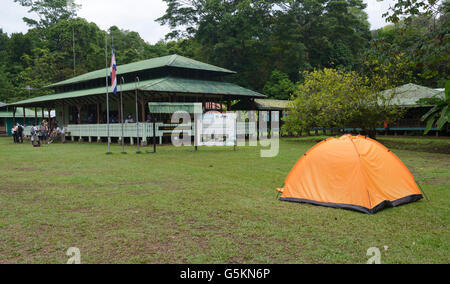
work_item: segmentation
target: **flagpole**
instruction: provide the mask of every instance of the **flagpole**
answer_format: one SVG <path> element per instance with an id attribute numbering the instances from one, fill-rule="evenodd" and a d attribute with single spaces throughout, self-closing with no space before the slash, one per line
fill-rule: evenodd
<path id="1" fill-rule="evenodd" d="M 107 128 L 108 150 L 106 154 L 111 154 L 110 149 L 110 127 L 109 122 L 110 124 L 109 111 L 109 92 L 108 73 L 108 69 L 107 50 L 107 35 L 106 33 L 105 40 L 105 66 L 106 64 L 105 70 L 106 74 L 105 78 L 106 84 L 106 95 L 107 115 Z"/>
<path id="2" fill-rule="evenodd" d="M 124 77 L 121 77 L 120 94 L 120 108 L 121 115 L 120 113 L 121 122 L 122 138 L 121 136 L 122 148 L 122 153 L 125 154 L 126 154 L 124 147 L 124 129 L 123 104 L 123 99 L 122 90 L 124 82 Z"/>
<path id="3" fill-rule="evenodd" d="M 137 152 L 135 153 L 140 154 L 141 152 L 140 153 L 139 137 L 139 120 L 138 103 L 138 86 L 140 82 L 140 80 L 138 76 L 136 76 L 135 83 L 135 90 L 136 108 L 136 122 L 137 140 Z"/>

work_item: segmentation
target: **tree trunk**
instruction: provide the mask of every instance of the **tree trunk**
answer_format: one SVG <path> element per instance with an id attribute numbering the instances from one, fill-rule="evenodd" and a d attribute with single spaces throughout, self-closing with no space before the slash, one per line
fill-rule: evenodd
<path id="1" fill-rule="evenodd" d="M 368 130 L 368 134 L 369 138 L 376 140 L 376 133 L 377 135 L 376 130 L 377 129 L 373 128 Z"/>

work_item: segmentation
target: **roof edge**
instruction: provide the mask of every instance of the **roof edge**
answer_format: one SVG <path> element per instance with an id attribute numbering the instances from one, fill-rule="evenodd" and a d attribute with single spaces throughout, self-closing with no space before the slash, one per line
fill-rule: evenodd
<path id="1" fill-rule="evenodd" d="M 166 67 L 183 68 L 197 70 L 202 70 L 219 73 L 226 74 L 237 74 L 237 72 L 224 68 L 207 63 L 176 54 L 151 58 L 130 63 L 119 65 L 117 66 L 118 74 L 122 75 L 149 69 L 154 69 Z M 63 86 L 85 82 L 98 79 L 103 78 L 103 76 L 93 78 L 81 79 L 80 81 L 70 82 L 66 81 L 72 80 L 78 77 L 85 76 L 88 74 L 98 72 L 104 70 L 108 73 L 108 67 L 99 69 L 95 70 L 70 78 L 44 87 L 45 88 L 50 88 Z M 167 57 L 168 61 L 164 64 L 159 65 L 155 67 L 147 68 L 137 68 L 136 70 L 124 73 L 120 73 L 120 68 L 128 67 L 131 65 L 153 60 L 159 59 Z M 177 58 L 182 58 L 209 66 L 212 68 L 217 68 L 217 70 L 210 70 L 192 67 L 181 67 L 173 65 Z"/>

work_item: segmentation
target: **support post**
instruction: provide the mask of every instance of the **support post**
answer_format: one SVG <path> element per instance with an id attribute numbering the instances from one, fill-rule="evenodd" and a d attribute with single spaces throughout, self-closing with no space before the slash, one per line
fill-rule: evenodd
<path id="1" fill-rule="evenodd" d="M 255 112 L 257 119 L 257 123 L 256 121 L 257 125 L 256 124 L 257 132 L 257 141 L 261 140 L 260 139 L 260 128 L 259 130 L 260 119 L 259 115 L 260 115 L 259 111 L 255 111 Z"/>
<path id="2" fill-rule="evenodd" d="M 61 127 L 62 125 L 61 129 L 64 128 L 65 124 L 66 124 L 65 121 L 65 105 L 66 104 L 62 103 L 62 123 Z"/>
<path id="3" fill-rule="evenodd" d="M 81 124 L 81 112 L 82 106 L 80 105 L 78 105 L 76 106 L 78 111 L 77 120 L 77 124 Z"/>
<path id="4" fill-rule="evenodd" d="M 144 123 L 146 122 L 145 113 L 145 103 L 146 105 L 144 95 L 142 95 L 142 97 L 140 101 L 141 105 L 141 122 Z"/>
<path id="5" fill-rule="evenodd" d="M 23 108 L 23 125 L 25 128 L 26 124 L 26 111 L 24 106 Z"/>
<path id="6" fill-rule="evenodd" d="M 97 103 L 97 124 L 100 124 L 100 103 Z"/>
<path id="7" fill-rule="evenodd" d="M 144 126 L 143 128 L 145 128 L 146 119 L 145 106 L 146 105 L 145 96 L 143 93 L 140 101 L 141 103 L 141 122 L 142 122 Z M 143 136 L 141 142 L 141 146 L 147 146 L 146 136 L 145 138 L 144 136 L 146 133 L 146 131 L 143 131 L 142 136 Z"/>
<path id="8" fill-rule="evenodd" d="M 156 153 L 156 116 L 154 115 L 152 115 L 153 125 L 153 143 L 154 153 Z"/>
<path id="9" fill-rule="evenodd" d="M 269 118 L 268 133 L 268 138 L 271 138 L 272 132 L 271 126 L 272 124 L 272 111 L 269 110 Z"/>
<path id="10" fill-rule="evenodd" d="M 204 95 L 202 97 L 202 107 L 204 113 L 206 109 L 206 99 Z"/>
<path id="11" fill-rule="evenodd" d="M 63 101 L 62 106 L 62 120 L 61 131 L 63 131 L 63 134 L 61 139 L 63 144 L 64 142 L 65 144 L 65 133 L 64 128 L 66 123 L 65 122 L 65 105 Z"/>

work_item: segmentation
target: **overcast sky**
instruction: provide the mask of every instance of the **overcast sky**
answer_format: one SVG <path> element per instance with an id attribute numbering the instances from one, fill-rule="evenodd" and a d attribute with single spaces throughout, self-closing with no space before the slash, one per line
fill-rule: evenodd
<path id="1" fill-rule="evenodd" d="M 75 0 L 76 3 L 82 5 L 81 9 L 78 13 L 79 16 L 97 24 L 101 29 L 105 30 L 114 25 L 118 26 L 119 28 L 138 32 L 144 40 L 151 43 L 155 43 L 164 37 L 170 29 L 153 21 L 163 15 L 166 9 L 165 3 L 161 0 Z M 0 11 L 0 28 L 9 34 L 17 32 L 26 32 L 28 28 L 22 20 L 25 16 L 30 17 L 26 9 L 13 1 L 15 0 L 2 0 L 2 8 Z M 364 0 L 368 5 L 367 12 L 369 16 L 369 21 L 371 25 L 371 29 L 376 29 L 387 25 L 382 16 L 394 2 L 394 0 L 386 0 L 379 2 L 376 0 Z"/>

